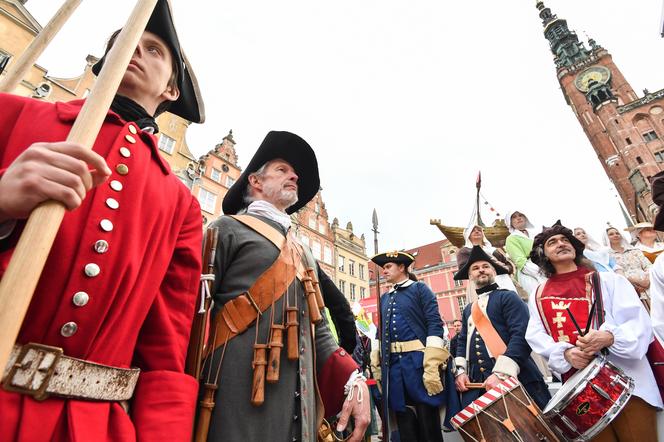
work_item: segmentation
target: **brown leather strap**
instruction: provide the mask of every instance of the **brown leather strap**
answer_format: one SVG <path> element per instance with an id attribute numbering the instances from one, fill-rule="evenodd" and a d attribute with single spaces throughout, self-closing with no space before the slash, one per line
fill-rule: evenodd
<path id="1" fill-rule="evenodd" d="M 265 312 L 273 303 L 281 298 L 295 278 L 296 274 L 296 268 L 293 264 L 291 241 L 285 241 L 285 245 L 275 261 L 254 283 L 248 291 L 224 304 L 219 312 L 215 317 L 210 337 L 215 337 L 212 345 L 208 346 L 208 353 L 219 347 L 246 330 L 256 319 L 259 313 Z"/>
<path id="2" fill-rule="evenodd" d="M 471 309 L 471 314 L 476 328 L 489 349 L 492 357 L 497 359 L 500 355 L 504 354 L 507 348 L 504 342 L 491 323 L 491 322 L 482 311 L 479 306 L 477 301 L 475 301 Z"/>
<path id="3" fill-rule="evenodd" d="M 255 217 L 248 215 L 230 215 L 230 217 L 249 227 L 270 241 L 281 251 L 286 241 L 286 239 L 282 233 L 263 221 Z"/>

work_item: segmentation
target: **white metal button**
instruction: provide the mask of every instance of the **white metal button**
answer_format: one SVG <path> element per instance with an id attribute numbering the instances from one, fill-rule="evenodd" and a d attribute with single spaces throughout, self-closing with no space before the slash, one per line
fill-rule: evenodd
<path id="1" fill-rule="evenodd" d="M 116 180 L 112 180 L 110 183 L 110 187 L 114 190 L 118 192 L 122 190 L 123 188 L 123 187 L 122 183 Z"/>
<path id="2" fill-rule="evenodd" d="M 61 328 L 60 334 L 65 337 L 70 337 L 74 335 L 77 331 L 78 329 L 78 325 L 74 322 L 66 322 Z"/>
<path id="3" fill-rule="evenodd" d="M 97 253 L 102 254 L 107 252 L 109 248 L 109 245 L 107 241 L 103 240 L 97 240 L 94 245 L 94 249 Z"/>
<path id="4" fill-rule="evenodd" d="M 80 292 L 75 293 L 72 299 L 73 304 L 79 307 L 82 307 L 86 305 L 89 301 L 89 295 L 85 292 L 82 291 Z"/>
<path id="5" fill-rule="evenodd" d="M 86 276 L 91 277 L 95 277 L 99 275 L 100 273 L 100 268 L 97 264 L 93 263 L 89 263 L 87 264 L 86 264 L 84 269 Z"/>
<path id="6" fill-rule="evenodd" d="M 103 219 L 100 223 L 100 228 L 106 232 L 109 232 L 113 230 L 113 224 L 110 220 L 106 219 Z"/>
<path id="7" fill-rule="evenodd" d="M 131 156 L 131 151 L 126 147 L 121 147 L 120 149 L 120 153 L 123 157 L 128 158 Z"/>
<path id="8" fill-rule="evenodd" d="M 110 208 L 114 210 L 119 208 L 119 202 L 113 198 L 107 198 L 106 201 L 106 205 Z"/>

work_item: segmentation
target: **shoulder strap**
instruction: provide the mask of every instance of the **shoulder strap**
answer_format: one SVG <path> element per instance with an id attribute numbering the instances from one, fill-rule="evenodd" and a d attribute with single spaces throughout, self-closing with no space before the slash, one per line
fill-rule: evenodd
<path id="1" fill-rule="evenodd" d="M 255 231 L 270 241 L 281 251 L 286 241 L 286 237 L 276 229 L 265 222 L 255 217 L 248 215 L 231 215 L 229 216 Z"/>
<path id="2" fill-rule="evenodd" d="M 601 286 L 601 281 L 600 277 L 599 272 L 593 272 L 591 279 L 592 279 L 592 283 L 594 295 L 594 300 L 595 306 L 594 317 L 596 321 L 596 325 L 597 329 L 602 325 L 605 319 L 605 312 L 603 302 L 603 298 Z M 594 318 L 590 318 L 591 321 Z"/>
<path id="3" fill-rule="evenodd" d="M 479 307 L 479 302 L 474 301 L 471 310 L 471 315 L 476 328 L 479 332 L 490 351 L 492 357 L 497 358 L 501 355 L 504 354 L 507 348 L 503 340 L 493 326 L 491 322 Z"/>

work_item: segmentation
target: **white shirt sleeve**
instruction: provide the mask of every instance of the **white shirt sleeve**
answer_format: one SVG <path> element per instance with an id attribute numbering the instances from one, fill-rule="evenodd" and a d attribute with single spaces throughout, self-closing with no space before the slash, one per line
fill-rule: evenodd
<path id="1" fill-rule="evenodd" d="M 610 353 L 622 358 L 639 360 L 644 357 L 653 338 L 652 326 L 650 318 L 638 295 L 629 281 L 621 275 L 613 273 L 604 272 L 600 274 L 605 314 L 605 322 L 600 326 L 600 330 L 611 332 L 614 337 L 614 343 L 609 348 Z"/>
<path id="2" fill-rule="evenodd" d="M 536 305 L 536 290 L 529 296 L 528 305 L 530 316 L 528 326 L 526 332 L 526 339 L 533 350 L 546 359 L 551 370 L 562 375 L 571 369 L 571 365 L 564 357 L 564 351 L 574 346 L 566 342 L 556 342 L 547 332 L 541 321 L 540 315 Z"/>
<path id="3" fill-rule="evenodd" d="M 651 299 L 651 317 L 654 333 L 661 342 L 664 342 L 664 258 L 660 259 L 659 256 L 650 270 L 650 289 L 649 291 Z M 664 254 L 660 254 L 660 256 L 664 256 Z"/>

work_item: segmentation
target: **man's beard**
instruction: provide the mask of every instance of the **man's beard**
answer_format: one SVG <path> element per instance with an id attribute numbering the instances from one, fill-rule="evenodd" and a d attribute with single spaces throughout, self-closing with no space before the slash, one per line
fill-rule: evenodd
<path id="1" fill-rule="evenodd" d="M 477 289 L 482 288 L 492 284 L 495 282 L 495 277 L 487 276 L 489 277 L 483 276 L 481 282 L 479 277 L 473 280 L 473 282 L 476 286 Z"/>
<path id="2" fill-rule="evenodd" d="M 295 204 L 298 200 L 297 191 L 293 190 L 287 190 L 280 187 L 278 188 L 265 188 L 264 191 L 265 195 L 269 200 L 274 201 L 281 207 L 287 208 Z"/>

